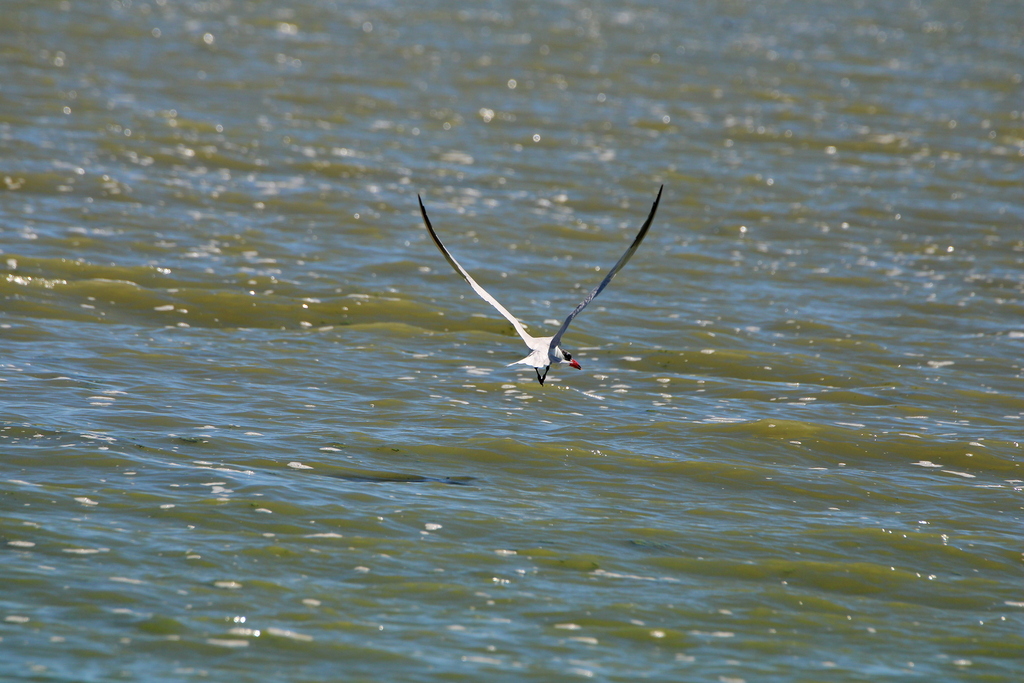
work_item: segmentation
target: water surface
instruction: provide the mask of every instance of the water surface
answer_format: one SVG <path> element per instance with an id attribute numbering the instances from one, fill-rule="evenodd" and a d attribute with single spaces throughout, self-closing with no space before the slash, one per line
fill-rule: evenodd
<path id="1" fill-rule="evenodd" d="M 9 2 L 0 27 L 0 376 L 0 673 L 7 680 L 607 680 L 753 681 L 1018 680 L 1024 665 L 1021 525 L 1024 308 L 1024 25 L 1017 3 L 613 3 L 294 2 Z M 637 255 L 563 339 L 584 369 L 554 368 L 542 388 L 529 368 L 506 366 L 526 354 L 513 329 L 450 269 L 421 226 L 415 195 L 422 194 L 440 236 L 475 277 L 537 334 L 549 334 L 628 246 L 662 183 L 666 190 L 654 225 Z"/>

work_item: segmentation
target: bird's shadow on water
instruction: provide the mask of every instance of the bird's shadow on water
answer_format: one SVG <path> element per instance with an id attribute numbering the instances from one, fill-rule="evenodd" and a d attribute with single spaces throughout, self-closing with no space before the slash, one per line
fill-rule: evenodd
<path id="1" fill-rule="evenodd" d="M 442 477 L 426 476 L 411 474 L 388 472 L 346 471 L 342 472 L 316 472 L 320 475 L 352 482 L 375 483 L 437 483 L 458 486 L 471 486 L 476 478 L 468 476 Z"/>
<path id="2" fill-rule="evenodd" d="M 147 457 L 161 456 L 162 463 L 180 461 L 184 454 L 158 446 L 149 446 L 134 440 L 117 438 L 104 433 L 86 431 L 82 432 L 0 422 L 0 438 L 18 443 L 23 440 L 35 448 L 57 442 L 73 445 L 82 442 L 85 435 L 85 443 L 101 444 L 108 448 L 113 443 L 133 446 L 136 454 L 145 453 Z M 320 467 L 307 473 L 353 482 L 372 484 L 440 484 L 456 486 L 473 486 L 478 478 L 470 476 L 431 476 L 381 470 L 362 470 L 351 468 L 341 468 L 332 466 L 326 471 Z M 191 446 L 200 446 L 208 444 L 213 440 L 203 437 L 175 437 L 174 442 Z M 217 464 L 205 461 L 189 463 L 193 466 L 207 469 L 226 466 L 226 463 Z M 281 472 L 253 465 L 254 469 L 260 469 L 269 474 L 281 475 Z M 121 455 L 128 455 L 130 451 L 124 451 Z"/>
<path id="3" fill-rule="evenodd" d="M 341 480 L 361 483 L 380 484 L 397 483 L 401 484 L 434 483 L 457 486 L 471 486 L 477 477 L 469 476 L 431 476 L 381 470 L 363 470 L 331 466 L 328 472 L 319 467 L 309 473 Z M 179 437 L 179 442 L 191 444 L 209 443 L 207 439 L 193 437 Z M 149 448 L 141 445 L 136 444 L 140 448 Z"/>

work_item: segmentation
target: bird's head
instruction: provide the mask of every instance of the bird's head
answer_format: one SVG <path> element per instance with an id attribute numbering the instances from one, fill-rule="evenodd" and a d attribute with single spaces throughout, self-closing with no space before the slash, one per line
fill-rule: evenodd
<path id="1" fill-rule="evenodd" d="M 576 369 L 581 369 L 581 365 L 572 357 L 571 353 L 563 350 L 559 346 L 558 350 L 562 357 L 560 360 L 560 362 L 568 364 L 572 367 Z"/>

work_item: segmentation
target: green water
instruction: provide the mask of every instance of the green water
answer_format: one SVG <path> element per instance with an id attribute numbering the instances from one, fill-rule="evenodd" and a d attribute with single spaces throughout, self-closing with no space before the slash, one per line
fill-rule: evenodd
<path id="1" fill-rule="evenodd" d="M 0 679 L 16 681 L 552 681 L 1019 681 L 1024 674 L 1022 542 L 1024 403 L 1024 17 L 1017 2 L 779 3 L 408 3 L 5 0 L 0 17 Z M 418 192 L 443 240 L 474 277 L 540 336 L 549 335 L 631 242 L 661 183 L 666 190 L 647 240 L 607 290 L 575 321 L 562 342 L 584 368 L 555 367 L 539 387 L 517 334 L 443 261 L 419 220 Z"/>

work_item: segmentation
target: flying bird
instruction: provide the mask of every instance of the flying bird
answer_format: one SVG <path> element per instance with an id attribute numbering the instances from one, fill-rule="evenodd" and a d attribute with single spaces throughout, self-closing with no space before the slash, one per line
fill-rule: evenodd
<path id="1" fill-rule="evenodd" d="M 602 292 L 621 268 L 626 264 L 636 251 L 649 230 L 658 207 L 663 189 L 662 185 L 646 220 L 643 224 L 633 242 L 604 278 L 575 308 L 565 319 L 556 333 L 549 337 L 535 337 L 530 335 L 515 317 L 481 286 L 477 283 L 449 252 L 438 237 L 431 224 L 421 198 L 418 194 L 419 205 L 426 227 L 438 248 L 457 273 L 467 282 L 480 297 L 490 304 L 510 322 L 532 352 L 524 358 L 508 365 L 524 364 L 534 367 L 540 384 L 543 385 L 550 366 L 555 363 L 563 363 L 580 370 L 580 365 L 571 354 L 560 346 L 562 337 L 573 320 L 590 302 Z"/>

